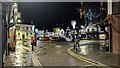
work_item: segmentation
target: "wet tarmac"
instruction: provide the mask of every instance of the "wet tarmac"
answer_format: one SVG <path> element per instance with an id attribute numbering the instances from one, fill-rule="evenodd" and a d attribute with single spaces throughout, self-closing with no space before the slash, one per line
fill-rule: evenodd
<path id="1" fill-rule="evenodd" d="M 83 56 L 87 58 L 92 59 L 92 60 L 100 62 L 108 66 L 118 67 L 117 66 L 119 65 L 118 60 L 118 55 L 108 52 L 103 52 L 101 49 L 102 43 L 104 42 L 97 43 L 99 42 L 94 42 L 92 43 L 88 44 L 90 45 L 84 45 L 77 49 L 79 50 L 76 52 Z"/>
<path id="2" fill-rule="evenodd" d="M 48 44 L 50 45 L 54 44 L 55 45 L 54 47 L 50 47 L 45 49 L 40 50 L 39 54 L 38 52 L 38 57 L 40 62 L 42 65 L 43 66 L 80 66 L 84 67 L 89 66 L 93 66 L 93 65 L 88 63 L 81 60 L 79 60 L 73 57 L 67 53 L 67 49 L 74 46 L 74 44 L 70 42 L 53 42 Z M 86 58 L 88 58 L 101 63 L 111 67 L 113 68 L 118 66 L 118 56 L 113 54 L 108 53 L 110 52 L 105 52 L 101 51 L 101 44 L 105 43 L 103 42 L 105 41 L 93 41 L 85 40 L 84 42 L 84 40 L 80 42 L 80 46 L 81 45 L 77 52 L 81 55 L 79 56 L 82 56 Z M 46 44 L 47 45 L 44 41 L 44 44 L 42 41 L 41 43 L 42 45 Z M 102 65 L 100 68 L 104 68 Z M 98 68 L 100 67 L 95 67 Z M 86 45 L 83 45 L 84 44 Z"/>
<path id="3" fill-rule="evenodd" d="M 53 42 L 50 44 L 54 44 L 55 46 L 40 50 L 40 53 L 38 54 L 38 58 L 40 62 L 42 65 L 43 66 L 91 66 L 91 64 L 85 62 L 77 59 L 73 57 L 67 53 L 67 49 L 72 46 L 73 46 L 73 43 L 65 42 Z"/>

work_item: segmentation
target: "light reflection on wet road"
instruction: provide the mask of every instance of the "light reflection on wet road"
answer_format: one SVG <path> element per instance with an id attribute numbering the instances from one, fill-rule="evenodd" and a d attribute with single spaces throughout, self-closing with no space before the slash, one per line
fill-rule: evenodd
<path id="1" fill-rule="evenodd" d="M 57 42 L 53 43 L 53 44 L 57 45 L 52 47 L 51 47 L 41 50 L 39 54 L 38 55 L 39 60 L 42 65 L 45 66 L 81 66 L 92 65 L 90 64 L 85 62 L 77 59 L 73 57 L 67 53 L 67 49 L 73 45 L 72 43 L 64 42 Z"/>
<path id="2" fill-rule="evenodd" d="M 31 55 L 32 57 L 32 52 L 30 50 L 29 52 L 30 48 L 28 47 L 25 48 L 28 48 L 29 50 L 26 49 L 24 48 L 25 46 L 22 45 L 22 41 L 17 41 L 16 46 L 16 51 L 11 53 L 11 56 L 13 57 L 11 57 L 13 65 L 16 66 L 31 66 L 32 64 L 32 62 L 31 57 L 32 59 Z"/>

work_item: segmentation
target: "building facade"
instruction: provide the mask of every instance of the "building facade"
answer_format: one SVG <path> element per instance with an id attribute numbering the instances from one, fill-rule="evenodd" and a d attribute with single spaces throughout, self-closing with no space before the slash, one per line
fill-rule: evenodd
<path id="1" fill-rule="evenodd" d="M 20 39 L 19 40 L 24 38 L 27 39 L 31 39 L 31 37 L 34 37 L 34 28 L 35 26 L 34 25 L 24 24 L 16 24 L 16 39 Z"/>
<path id="2" fill-rule="evenodd" d="M 80 29 L 80 31 L 79 31 L 82 36 L 82 39 L 100 39 L 98 40 L 102 39 L 101 40 L 105 39 L 105 34 L 101 27 L 99 26 L 96 27 L 93 23 L 92 25 L 89 25 L 85 28 Z M 108 28 L 106 26 L 106 31 L 108 31 Z"/>
<path id="3" fill-rule="evenodd" d="M 7 14 L 10 13 L 8 12 L 12 10 L 10 9 L 13 3 L 3 2 L 0 1 L 0 55 L 1 53 L 0 58 L 0 68 L 2 68 L 4 66 L 5 58 L 7 55 L 7 46 L 8 48 L 7 43 L 8 40 L 7 37 L 8 31 L 7 33 L 8 29 L 7 27 L 8 23 L 8 19 Z M 8 10 L 8 8 L 9 8 L 9 9 Z"/>

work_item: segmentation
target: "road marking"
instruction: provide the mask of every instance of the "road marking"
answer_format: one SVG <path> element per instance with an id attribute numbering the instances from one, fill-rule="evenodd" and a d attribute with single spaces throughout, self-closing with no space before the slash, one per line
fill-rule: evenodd
<path id="1" fill-rule="evenodd" d="M 55 47 L 60 48 L 63 46 L 58 45 Z"/>
<path id="2" fill-rule="evenodd" d="M 40 48 L 39 48 L 35 51 L 33 52 L 32 57 L 33 64 L 36 66 L 41 66 L 39 67 L 43 68 L 42 64 L 40 62 L 40 58 L 38 61 L 38 57 L 37 54 L 41 51 L 39 50 L 44 49 L 48 47 L 49 46 L 44 46 Z M 53 45 L 48 45 L 51 46 L 55 46 Z"/>
<path id="3" fill-rule="evenodd" d="M 90 59 L 88 59 L 76 54 L 71 51 L 70 50 L 74 47 L 72 47 L 67 50 L 70 55 L 77 58 L 78 59 L 91 64 L 95 66 L 108 66 L 106 65 L 105 65 L 99 62 L 94 61 Z"/>

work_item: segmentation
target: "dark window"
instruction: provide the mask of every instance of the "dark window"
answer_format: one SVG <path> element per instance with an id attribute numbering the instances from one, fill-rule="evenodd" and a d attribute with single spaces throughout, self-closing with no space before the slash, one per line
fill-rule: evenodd
<path id="1" fill-rule="evenodd" d="M 26 35 L 28 36 L 28 32 Z"/>
<path id="2" fill-rule="evenodd" d="M 87 29 L 87 32 L 89 32 L 89 29 Z"/>
<path id="3" fill-rule="evenodd" d="M 30 30 L 32 30 L 32 27 L 30 27 Z"/>
<path id="4" fill-rule="evenodd" d="M 95 29 L 92 29 L 92 33 L 94 30 Z"/>
<path id="5" fill-rule="evenodd" d="M 28 27 L 25 28 L 28 30 Z"/>

